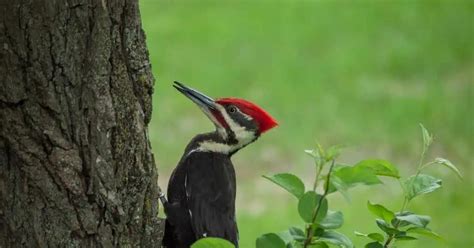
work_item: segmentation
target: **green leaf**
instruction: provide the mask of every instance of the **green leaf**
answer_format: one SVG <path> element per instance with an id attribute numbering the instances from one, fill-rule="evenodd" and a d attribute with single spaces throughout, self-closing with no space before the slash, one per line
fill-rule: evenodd
<path id="1" fill-rule="evenodd" d="M 313 237 L 317 237 L 321 236 L 324 232 L 325 230 L 321 228 L 320 229 L 319 227 L 315 229 L 313 235 Z"/>
<path id="2" fill-rule="evenodd" d="M 307 149 L 309 150 L 304 150 L 304 152 L 310 156 L 315 159 L 319 159 L 320 157 L 319 153 L 317 152 L 319 151 L 313 150 Z"/>
<path id="3" fill-rule="evenodd" d="M 325 243 L 327 242 L 320 241 L 316 241 L 315 243 L 310 245 L 309 247 L 312 248 L 329 248 L 329 246 Z"/>
<path id="4" fill-rule="evenodd" d="M 386 233 L 390 235 L 393 234 L 399 233 L 400 231 L 390 226 L 388 223 L 381 219 L 376 219 L 376 223 L 379 228 Z"/>
<path id="5" fill-rule="evenodd" d="M 395 240 L 396 241 L 408 241 L 417 240 L 417 238 L 410 236 L 398 236 L 400 237 L 396 237 Z"/>
<path id="6" fill-rule="evenodd" d="M 337 158 L 340 154 L 343 147 L 344 146 L 338 145 L 334 145 L 336 146 L 332 146 L 327 149 L 325 158 L 326 162 L 331 161 Z"/>
<path id="7" fill-rule="evenodd" d="M 357 236 L 363 237 L 367 237 L 367 234 L 362 233 L 357 231 L 354 231 L 354 234 Z"/>
<path id="8" fill-rule="evenodd" d="M 328 211 L 327 215 L 318 223 L 318 226 L 324 229 L 335 229 L 340 228 L 343 224 L 344 220 L 343 217 L 343 213 L 339 211 Z"/>
<path id="9" fill-rule="evenodd" d="M 366 243 L 365 248 L 383 248 L 383 245 L 381 243 L 377 242 L 372 242 L 367 244 Z"/>
<path id="10" fill-rule="evenodd" d="M 354 247 L 354 246 L 349 238 L 342 234 L 338 232 L 334 231 L 325 231 L 319 236 L 319 240 L 325 241 L 332 244 L 337 245 L 341 247 L 347 248 L 351 248 Z"/>
<path id="11" fill-rule="evenodd" d="M 397 226 L 399 228 L 404 227 L 411 224 L 408 222 L 398 220 L 400 219 L 394 218 L 391 222 L 392 226 Z M 403 211 L 405 212 L 398 212 L 397 211 L 396 216 L 404 216 L 414 214 L 414 213 L 407 211 Z"/>
<path id="12" fill-rule="evenodd" d="M 263 177 L 269 180 L 283 188 L 298 198 L 299 198 L 304 194 L 305 188 L 304 183 L 296 176 L 292 174 L 286 173 L 281 173 L 283 174 L 278 174 L 271 176 L 266 176 L 264 175 Z"/>
<path id="13" fill-rule="evenodd" d="M 378 233 L 369 233 L 371 234 L 366 235 L 370 238 L 376 241 L 383 242 L 384 240 L 384 236 L 382 234 Z"/>
<path id="14" fill-rule="evenodd" d="M 382 242 L 384 241 L 384 236 L 382 234 L 378 233 L 374 233 L 366 234 L 355 231 L 355 235 L 369 238 L 375 241 Z"/>
<path id="15" fill-rule="evenodd" d="M 338 177 L 348 188 L 353 187 L 359 184 L 367 185 L 380 184 L 381 182 L 376 175 L 373 170 L 367 167 L 357 166 L 340 167 L 336 168 L 333 172 L 334 176 Z"/>
<path id="16" fill-rule="evenodd" d="M 288 243 L 286 248 L 304 248 L 303 246 L 304 242 L 293 241 L 293 243 L 292 241 L 289 245 Z"/>
<path id="17" fill-rule="evenodd" d="M 442 241 L 443 241 L 443 238 L 438 234 L 434 232 L 427 228 L 417 227 L 411 227 L 406 230 L 407 233 L 423 235 L 423 236 L 431 238 L 435 240 Z"/>
<path id="18" fill-rule="evenodd" d="M 425 150 L 431 145 L 433 138 L 432 136 L 424 126 L 421 123 L 419 124 L 422 131 L 423 138 L 423 142 L 425 149 Z"/>
<path id="19" fill-rule="evenodd" d="M 418 174 L 418 176 L 414 175 L 406 179 L 403 183 L 407 197 L 410 200 L 419 195 L 426 194 L 434 191 L 441 187 L 442 183 L 442 180 L 440 179 L 435 178 L 429 175 L 423 174 Z"/>
<path id="20" fill-rule="evenodd" d="M 299 241 L 303 241 L 306 237 L 304 231 L 299 228 L 295 227 L 290 227 L 288 231 L 289 231 L 290 235 L 292 236 L 294 240 Z"/>
<path id="21" fill-rule="evenodd" d="M 191 248 L 235 248 L 235 246 L 230 242 L 224 239 L 213 237 L 207 237 L 209 238 L 204 238 L 197 240 L 193 245 L 192 243 Z"/>
<path id="22" fill-rule="evenodd" d="M 395 214 L 391 211 L 386 208 L 382 205 L 378 204 L 372 204 L 369 200 L 367 203 L 367 206 L 370 212 L 371 212 L 376 216 L 382 218 L 385 222 L 389 223 L 395 218 Z"/>
<path id="23" fill-rule="evenodd" d="M 397 168 L 387 160 L 375 159 L 370 159 L 366 160 L 363 160 L 356 164 L 355 167 L 364 167 L 372 169 L 375 173 L 377 175 L 381 176 L 385 176 L 397 178 L 400 178 L 399 172 Z"/>
<path id="24" fill-rule="evenodd" d="M 462 179 L 462 175 L 458 169 L 453 163 L 446 159 L 442 158 L 436 158 L 434 161 L 434 163 L 446 166 L 447 167 L 453 171 L 460 179 Z"/>
<path id="25" fill-rule="evenodd" d="M 328 208 L 328 203 L 326 198 L 322 199 L 322 201 L 321 199 L 322 195 L 318 195 L 313 191 L 307 191 L 300 199 L 298 205 L 298 211 L 302 219 L 307 223 L 312 223 L 313 221 L 313 215 L 314 215 L 320 201 L 321 200 L 321 206 L 316 217 L 315 221 L 318 222 L 323 219 L 326 215 Z"/>
<path id="26" fill-rule="evenodd" d="M 287 229 L 286 231 L 284 231 L 276 233 L 285 243 L 285 245 L 287 245 L 293 241 L 294 239 L 293 237 Z"/>
<path id="27" fill-rule="evenodd" d="M 397 214 L 396 219 L 402 222 L 402 226 L 405 226 L 403 222 L 410 224 L 412 224 L 418 227 L 423 227 L 423 228 L 427 226 L 431 220 L 431 218 L 430 216 L 422 215 L 410 214 L 406 214 L 408 215 L 398 215 Z"/>
<path id="28" fill-rule="evenodd" d="M 408 236 L 406 232 L 405 231 L 401 231 L 394 236 L 395 241 L 409 241 L 416 240 L 416 238 L 414 237 Z"/>
<path id="29" fill-rule="evenodd" d="M 330 184 L 329 188 L 328 193 L 331 193 L 337 191 L 342 194 L 345 199 L 349 202 L 351 201 L 350 196 L 348 192 L 348 188 L 349 188 L 340 178 L 331 173 L 330 178 Z"/>
<path id="30" fill-rule="evenodd" d="M 277 234 L 273 233 L 267 233 L 257 238 L 256 243 L 256 248 L 286 248 L 286 244 L 285 243 Z"/>

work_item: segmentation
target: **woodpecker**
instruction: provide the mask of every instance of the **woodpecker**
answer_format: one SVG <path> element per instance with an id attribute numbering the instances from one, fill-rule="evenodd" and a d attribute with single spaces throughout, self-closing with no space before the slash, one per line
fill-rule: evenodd
<path id="1" fill-rule="evenodd" d="M 206 237 L 219 237 L 229 241 L 238 247 L 238 230 L 235 215 L 236 182 L 235 173 L 231 158 L 236 152 L 255 141 L 265 132 L 276 126 L 277 122 L 264 110 L 251 102 L 237 98 L 222 98 L 215 100 L 201 93 L 178 82 L 174 82 L 174 87 L 196 104 L 213 123 L 216 128 L 214 132 L 199 134 L 192 139 L 185 149 L 181 159 L 173 172 L 169 181 L 167 193 L 168 199 L 160 195 L 166 215 L 165 232 L 162 245 L 169 248 L 179 248 L 190 247 L 196 240 Z"/>

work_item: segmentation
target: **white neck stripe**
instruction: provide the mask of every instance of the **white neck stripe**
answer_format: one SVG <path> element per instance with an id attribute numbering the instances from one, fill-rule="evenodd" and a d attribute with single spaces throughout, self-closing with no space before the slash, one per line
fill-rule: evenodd
<path id="1" fill-rule="evenodd" d="M 224 154 L 228 154 L 233 151 L 234 151 L 239 147 L 226 144 L 214 142 L 215 141 L 204 141 L 200 143 L 198 148 L 196 149 L 197 151 L 210 152 L 215 152 Z"/>
<path id="2" fill-rule="evenodd" d="M 219 105 L 218 108 L 225 120 L 228 124 L 230 129 L 232 130 L 235 135 L 235 137 L 238 142 L 237 147 L 240 148 L 252 142 L 255 138 L 255 133 L 251 131 L 247 131 L 245 127 L 241 126 L 232 119 L 227 113 L 223 107 Z"/>

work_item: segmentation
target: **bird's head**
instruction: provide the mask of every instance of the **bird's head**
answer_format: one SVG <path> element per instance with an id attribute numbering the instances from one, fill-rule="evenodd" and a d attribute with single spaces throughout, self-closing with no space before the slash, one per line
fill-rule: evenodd
<path id="1" fill-rule="evenodd" d="M 237 150 L 253 142 L 263 133 L 278 125 L 276 120 L 272 117 L 264 110 L 258 106 L 246 100 L 237 98 L 220 98 L 215 100 L 191 88 L 185 86 L 179 82 L 175 82 L 174 87 L 200 107 L 200 108 L 216 126 L 217 132 L 225 143 L 213 145 L 218 147 L 209 147 L 209 150 L 217 149 L 226 150 L 230 153 L 233 153 Z M 228 147 L 221 147 L 224 145 Z"/>

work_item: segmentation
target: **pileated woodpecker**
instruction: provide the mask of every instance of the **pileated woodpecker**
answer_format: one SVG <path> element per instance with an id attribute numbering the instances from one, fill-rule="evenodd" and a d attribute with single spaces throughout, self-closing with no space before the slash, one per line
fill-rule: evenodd
<path id="1" fill-rule="evenodd" d="M 200 107 L 200 108 L 215 125 L 216 131 L 195 136 L 187 146 L 180 161 L 174 170 L 168 185 L 168 201 L 162 193 L 160 197 L 167 215 L 163 245 L 170 248 L 176 248 L 189 247 L 197 240 L 204 237 L 219 237 L 228 240 L 238 247 L 238 231 L 235 216 L 236 181 L 234 168 L 230 159 L 232 155 L 247 145 L 257 140 L 260 135 L 277 125 L 276 121 L 266 112 L 256 105 L 246 100 L 235 98 L 223 98 L 215 100 L 176 81 L 174 87 Z"/>

